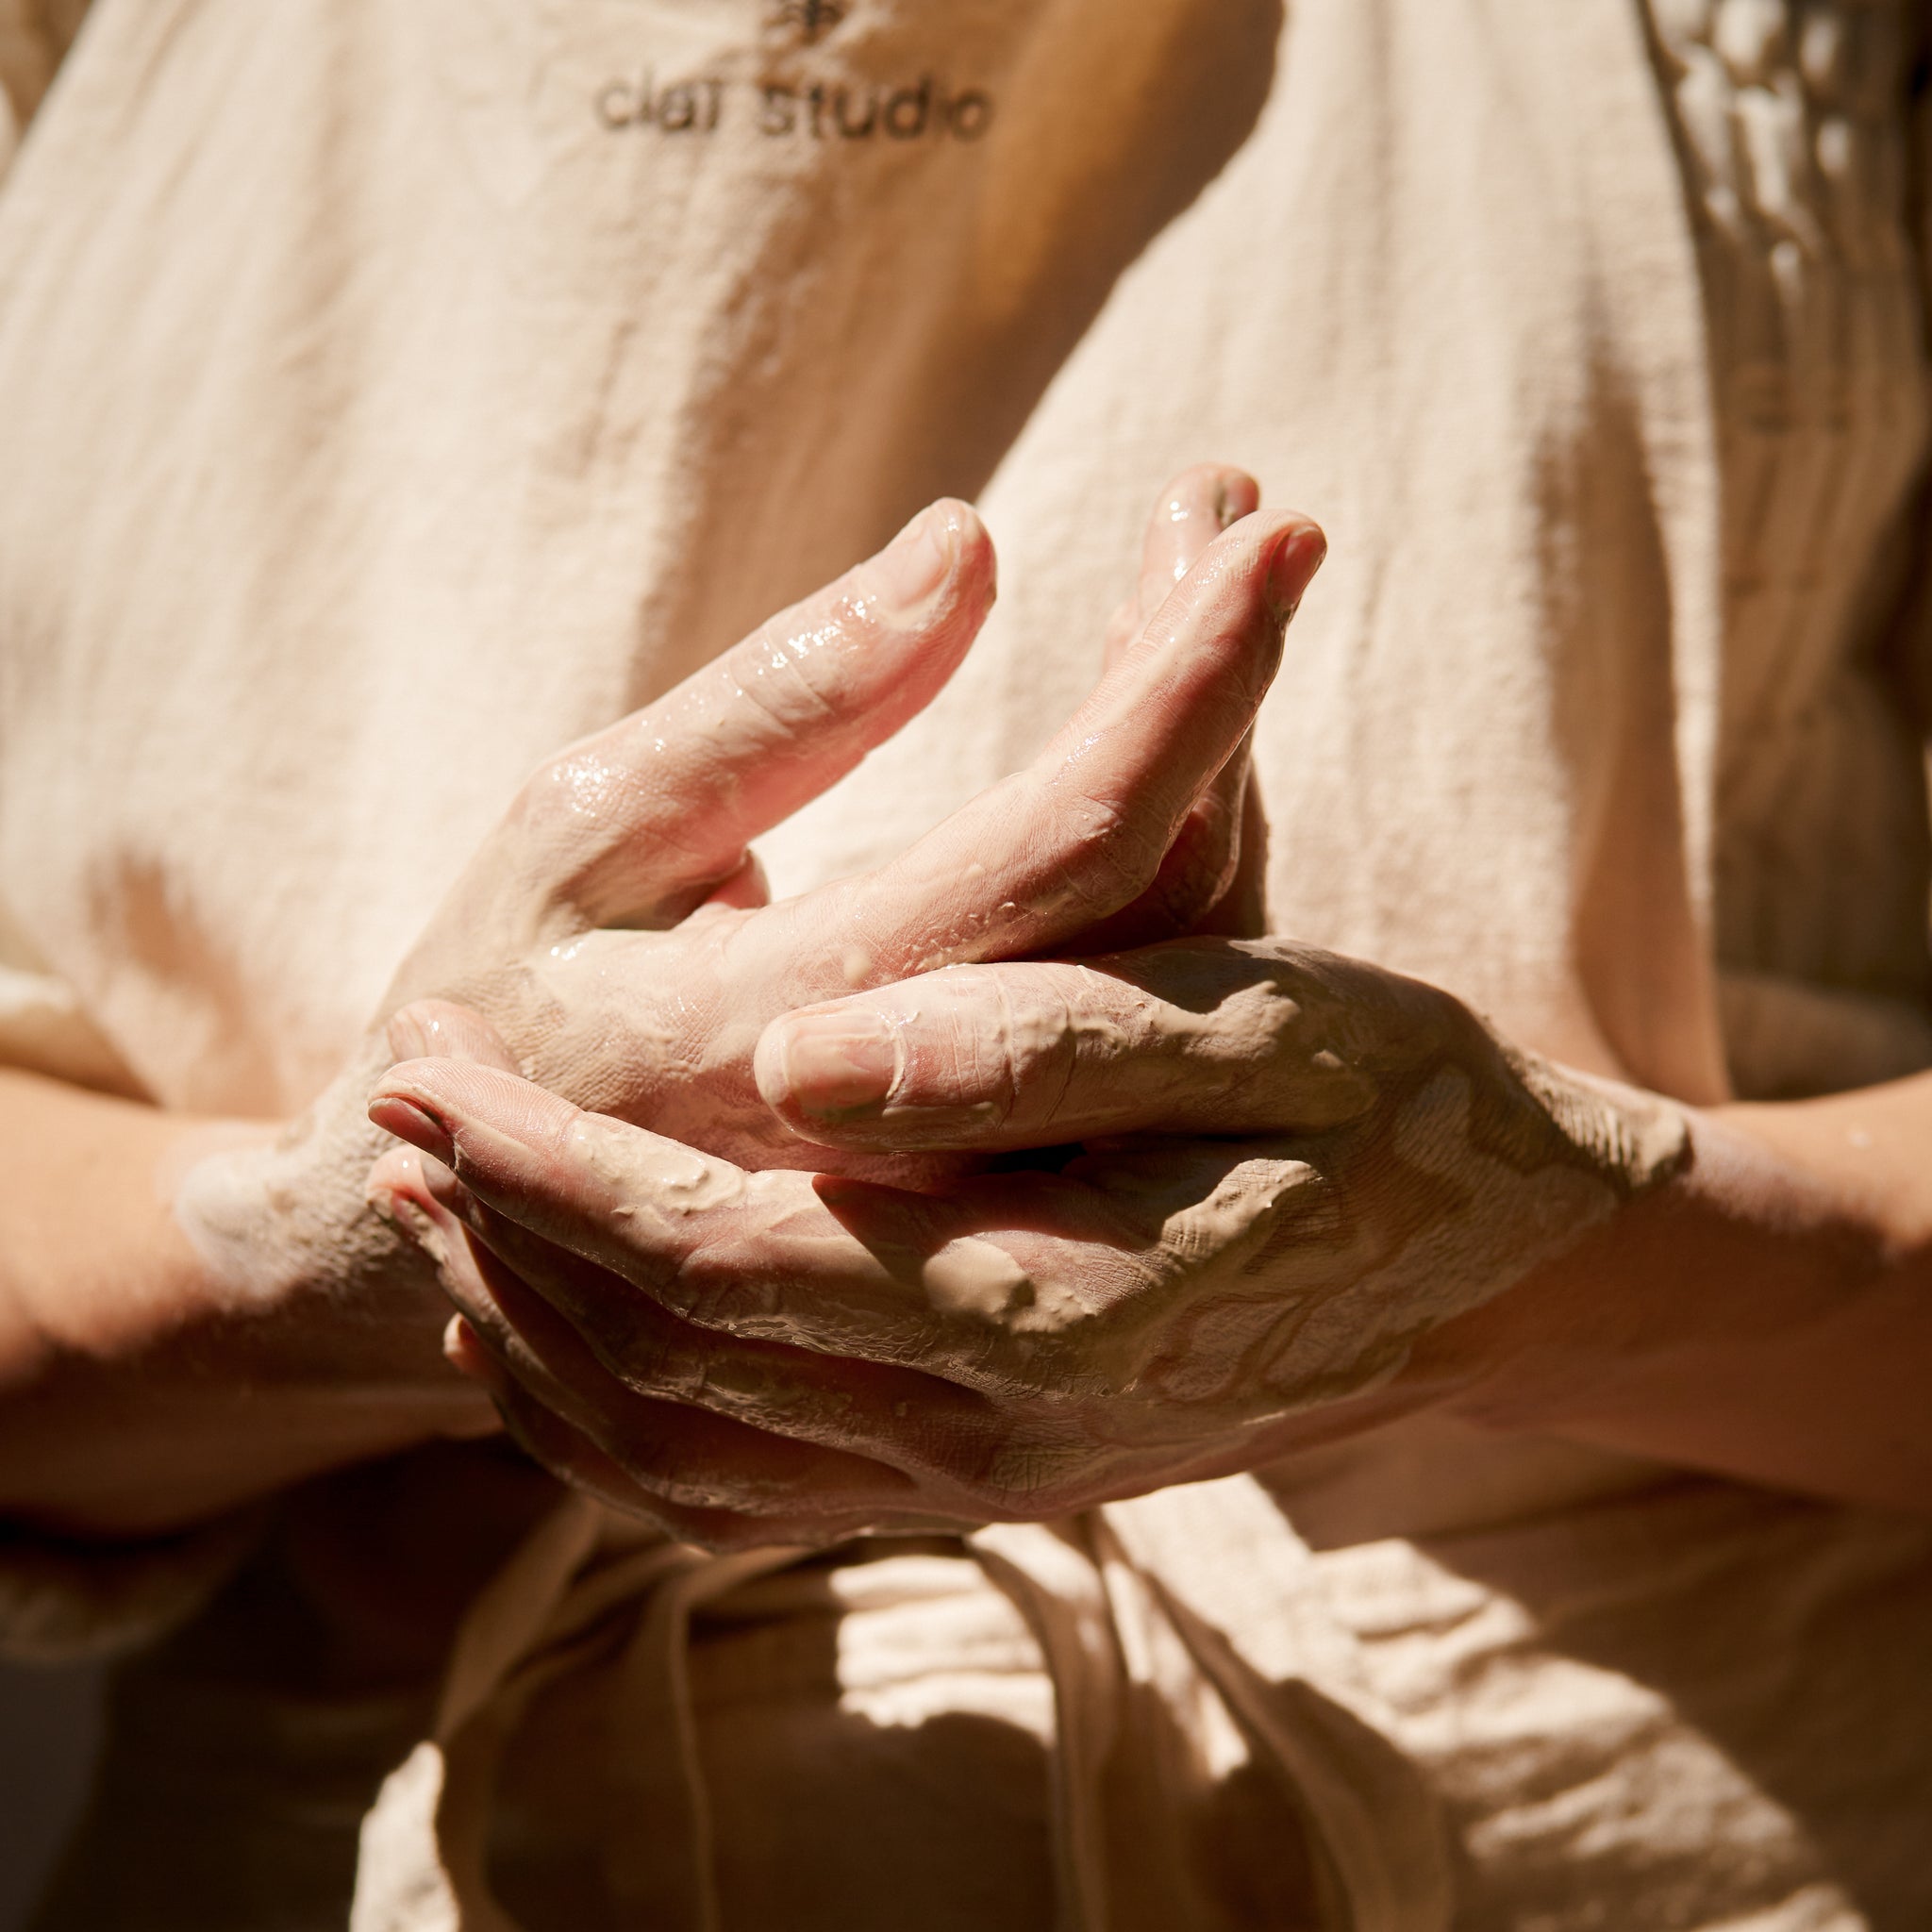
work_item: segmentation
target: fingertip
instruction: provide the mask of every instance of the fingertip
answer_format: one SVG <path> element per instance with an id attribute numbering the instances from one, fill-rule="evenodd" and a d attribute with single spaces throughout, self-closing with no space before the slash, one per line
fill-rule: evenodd
<path id="1" fill-rule="evenodd" d="M 991 536 L 974 505 L 958 497 L 946 496 L 934 500 L 926 514 L 935 518 L 949 531 L 962 553 L 969 549 L 992 549 Z"/>
<path id="2" fill-rule="evenodd" d="M 989 529 L 974 506 L 961 499 L 946 496 L 933 505 L 933 511 L 948 532 L 957 558 L 954 578 L 960 607 L 976 627 L 996 600 L 998 592 L 998 563 L 996 547 Z"/>
<path id="3" fill-rule="evenodd" d="M 415 1147 L 406 1144 L 390 1147 L 372 1164 L 365 1181 L 365 1194 L 374 1202 L 377 1195 L 387 1197 L 399 1193 L 414 1193 L 421 1189 L 423 1176 L 422 1155 Z"/>
<path id="4" fill-rule="evenodd" d="M 365 1182 L 365 1199 L 375 1211 L 419 1245 L 435 1249 L 438 1260 L 444 1258 L 443 1251 L 436 1245 L 467 1219 L 473 1208 L 466 1191 L 452 1170 L 435 1158 L 408 1145 L 390 1149 L 373 1165 Z"/>
<path id="5" fill-rule="evenodd" d="M 1215 473 L 1216 514 L 1219 526 L 1223 531 L 1257 509 L 1260 503 L 1260 489 L 1257 480 L 1250 474 L 1238 468 L 1226 466 L 1218 468 Z"/>
<path id="6" fill-rule="evenodd" d="M 1190 464 L 1174 475 L 1162 489 L 1156 515 L 1158 521 L 1163 509 L 1171 520 L 1179 521 L 1207 508 L 1212 510 L 1223 529 L 1256 508 L 1259 502 L 1259 486 L 1250 473 L 1231 464 L 1210 460 Z"/>
<path id="7" fill-rule="evenodd" d="M 754 1053 L 754 1075 L 762 1098 L 792 1132 L 805 1134 L 812 1123 L 828 1123 L 874 1113 L 887 1102 L 900 1074 L 899 1043 L 894 1030 L 884 1016 L 866 1008 L 837 1006 L 783 1015 L 764 1028 Z"/>
<path id="8" fill-rule="evenodd" d="M 367 1109 L 369 1121 L 409 1145 L 446 1163 L 455 1158 L 454 1137 L 441 1116 L 416 1094 L 384 1091 L 372 1097 Z"/>
<path id="9" fill-rule="evenodd" d="M 917 632 L 945 630 L 990 602 L 994 575 L 991 540 L 974 508 L 957 498 L 941 498 L 913 516 L 889 543 L 861 567 L 863 582 L 900 624 Z"/>
<path id="10" fill-rule="evenodd" d="M 1275 539 L 1267 567 L 1267 596 L 1277 618 L 1285 623 L 1293 618 L 1310 582 L 1325 558 L 1327 545 L 1324 532 L 1309 519 L 1293 517 L 1285 530 Z"/>
<path id="11" fill-rule="evenodd" d="M 1258 487 L 1247 473 L 1219 462 L 1192 464 L 1171 479 L 1156 505 L 1146 527 L 1136 603 L 1141 623 L 1152 618 L 1174 587 L 1188 575 L 1210 545 L 1235 523 L 1254 510 L 1259 500 Z"/>
<path id="12" fill-rule="evenodd" d="M 499 1034 L 482 1016 L 466 1007 L 446 1000 L 426 999 L 410 1002 L 390 1017 L 385 1035 L 395 1062 L 432 1058 L 451 1058 L 518 1074 L 522 1070 Z"/>
<path id="13" fill-rule="evenodd" d="M 460 1128 L 469 1116 L 483 1114 L 495 1117 L 569 1105 L 510 1070 L 438 1057 L 401 1062 L 390 1069 L 374 1090 L 377 1100 L 396 1099 L 425 1110 L 449 1127 Z"/>
<path id="14" fill-rule="evenodd" d="M 453 1368 L 468 1378 L 493 1391 L 501 1386 L 501 1374 L 486 1348 L 478 1332 L 466 1316 L 458 1313 L 451 1317 L 442 1334 L 442 1353 Z"/>
<path id="15" fill-rule="evenodd" d="M 370 1120 L 443 1165 L 468 1175 L 477 1167 L 497 1172 L 506 1160 L 518 1167 L 527 1155 L 544 1156 L 556 1149 L 580 1116 L 577 1108 L 539 1086 L 504 1071 L 434 1058 L 403 1063 L 387 1074 L 369 1105 Z"/>

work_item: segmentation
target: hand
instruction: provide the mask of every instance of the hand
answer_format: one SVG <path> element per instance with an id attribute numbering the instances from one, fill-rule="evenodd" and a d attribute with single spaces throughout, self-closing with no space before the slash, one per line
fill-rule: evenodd
<path id="1" fill-rule="evenodd" d="M 737 728 L 698 700 L 682 710 L 692 770 L 665 787 L 665 818 L 641 840 L 604 741 L 550 768 L 532 813 L 574 841 L 575 866 L 550 861 L 537 871 L 571 881 L 568 903 L 552 896 L 522 952 L 497 947 L 490 966 L 415 961 L 408 980 L 475 1008 L 514 1050 L 520 1072 L 571 1100 L 753 1166 L 799 1165 L 807 1152 L 771 1119 L 752 1076 L 752 1047 L 765 1023 L 790 1008 L 955 962 L 1041 953 L 1097 936 L 1183 930 L 1230 896 L 1239 866 L 1246 725 L 1279 658 L 1283 619 L 1322 554 L 1321 536 L 1297 518 L 1241 516 L 1253 504 L 1249 479 L 1206 469 L 1177 480 L 1153 530 L 1140 607 L 1155 606 L 1091 699 L 1028 769 L 1002 782 L 877 872 L 769 908 L 742 856 L 745 835 L 778 814 L 772 750 L 731 750 Z M 458 931 L 511 925 L 497 908 L 503 881 L 519 874 L 486 853 L 475 889 L 458 890 Z M 390 1033 L 399 1054 L 438 1046 L 406 1011 Z M 857 1169 L 908 1181 L 941 1167 L 860 1158 Z M 783 749 L 821 785 L 824 752 L 802 753 L 797 727 L 788 724 Z M 731 878 L 690 913 L 694 888 L 722 874 Z M 751 683 L 754 668 L 738 661 L 722 675 L 734 689 Z M 797 782 L 783 790 L 782 810 L 801 802 Z M 655 716 L 646 728 L 659 747 L 668 727 Z M 862 717 L 878 737 L 879 700 Z M 812 1165 L 855 1165 L 828 1153 Z"/>
<path id="2" fill-rule="evenodd" d="M 32 1205 L 6 1229 L 9 1274 L 0 1303 L 6 1507 L 78 1533 L 160 1534 L 341 1463 L 498 1424 L 487 1400 L 447 1367 L 441 1345 L 447 1307 L 417 1246 L 369 1210 L 364 1181 L 388 1139 L 365 1116 L 370 1088 L 397 1054 L 433 1050 L 511 1070 L 530 1063 L 569 1089 L 576 1055 L 586 1091 L 607 1103 L 627 1091 L 596 1049 L 613 1008 L 601 982 L 620 957 L 661 971 L 675 999 L 628 1009 L 660 1020 L 658 1042 L 629 1041 L 632 1105 L 707 1081 L 779 1146 L 786 1137 L 757 1101 L 749 1057 L 762 1014 L 745 957 L 725 929 L 761 896 L 743 840 L 840 775 L 932 694 L 968 644 L 992 594 L 991 550 L 971 511 L 943 505 L 916 521 L 894 548 L 772 625 L 664 701 L 540 771 L 465 874 L 396 979 L 359 1051 L 307 1115 L 292 1124 L 205 1123 L 13 1082 L 5 1119 Z M 1311 569 L 1320 539 L 1281 519 L 1251 525 L 1089 712 L 1107 752 L 1066 785 L 1007 798 L 1008 848 L 1051 855 L 1082 836 L 1068 815 L 1106 809 L 1107 787 L 1179 744 L 1206 774 L 1216 759 L 1213 713 L 1239 708 L 1215 675 L 1260 680 L 1276 643 L 1272 624 L 1247 625 L 1256 560 L 1300 543 L 1283 580 Z M 1244 772 L 1237 756 L 1192 799 L 1164 793 L 1185 817 L 1166 861 L 1158 814 L 1137 816 L 1129 832 L 1155 841 L 1156 880 L 1139 918 L 1150 930 L 1221 895 L 1238 860 L 1222 795 L 1238 800 Z M 1162 595 L 1224 525 L 1254 508 L 1249 479 L 1211 470 L 1180 479 L 1149 541 L 1149 580 Z M 969 869 L 927 905 L 958 920 L 958 951 L 998 950 L 1001 874 Z M 1075 857 L 1062 882 L 1114 906 L 1122 879 Z M 740 996 L 721 999 L 705 961 L 727 954 Z M 157 1177 L 102 1194 L 103 1147 L 111 1168 Z M 695 906 L 685 930 L 653 935 L 597 926 L 674 926 Z M 691 1019 L 708 1000 L 730 1039 Z M 827 931 L 844 970 L 852 938 Z M 1123 704 L 1139 709 L 1122 731 L 1109 724 Z M 473 999 L 490 1018 L 432 996 Z"/>
<path id="3" fill-rule="evenodd" d="M 936 1195 L 791 1172 L 748 1173 L 491 1071 L 431 1060 L 395 1068 L 383 1088 L 408 1138 L 432 1156 L 416 1207 L 468 1324 L 462 1351 L 520 1435 L 553 1467 L 696 1541 L 816 1541 L 868 1527 L 1043 1516 L 1263 1461 L 1286 1446 L 1309 1410 L 1385 1390 L 1424 1335 L 1519 1281 L 1683 1163 L 1684 1123 L 1669 1106 L 1511 1052 L 1448 994 L 1373 967 L 1282 942 L 1182 941 L 1108 958 L 962 967 L 786 1016 L 766 1029 L 756 1058 L 760 1088 L 776 1116 L 813 1144 L 869 1154 L 1072 1152 L 1016 1171 L 969 1175 Z M 823 1077 L 828 1035 L 854 1062 L 876 1060 L 876 1081 Z"/>
<path id="4" fill-rule="evenodd" d="M 389 1029 L 397 1053 L 432 1052 L 525 1071 L 571 1098 L 729 1155 L 745 1167 L 808 1162 L 928 1184 L 962 1169 L 958 1157 L 879 1158 L 810 1152 L 784 1131 L 758 1096 L 749 1054 L 762 1022 L 799 1003 L 949 961 L 1253 919 L 1259 855 L 1245 732 L 1278 658 L 1280 632 L 1324 553 L 1320 534 L 1295 517 L 1254 517 L 1255 484 L 1241 474 L 1204 466 L 1175 479 L 1151 519 L 1139 585 L 1108 627 L 1108 678 L 1032 768 L 989 792 L 892 865 L 781 908 L 729 903 L 718 892 L 673 931 L 604 931 L 538 948 L 472 984 L 441 975 L 495 1024 L 440 1001 L 417 1001 Z M 420 1191 L 420 1174 L 404 1156 L 376 1165 L 371 1195 L 390 1207 Z M 515 1059 L 496 1040 L 495 1028 L 523 1044 Z"/>
<path id="5" fill-rule="evenodd" d="M 475 857 L 397 974 L 357 1054 L 307 1114 L 271 1143 L 222 1150 L 186 1169 L 174 1189 L 174 1216 L 199 1256 L 211 1300 L 225 1320 L 299 1311 L 301 1341 L 263 1373 L 355 1405 L 360 1388 L 373 1423 L 407 1441 L 441 1405 L 452 1427 L 494 1423 L 474 1393 L 447 1372 L 439 1345 L 447 1309 L 415 1245 L 371 1212 L 364 1190 L 370 1165 L 391 1142 L 365 1117 L 370 1088 L 399 1052 L 448 1051 L 515 1069 L 527 1055 L 556 1077 L 541 1050 L 560 1030 L 557 1002 L 531 990 L 601 924 L 670 924 L 707 902 L 721 908 L 759 896 L 744 841 L 849 770 L 939 690 L 976 633 L 994 593 L 991 545 L 972 510 L 944 503 L 922 513 L 890 549 L 773 622 L 658 703 L 566 752 L 536 773 Z M 469 1000 L 477 1014 L 430 1002 L 385 1027 L 407 1003 L 440 994 Z"/>
<path id="6" fill-rule="evenodd" d="M 787 1008 L 947 961 L 1049 948 L 1114 914 L 1161 931 L 1173 916 L 1196 916 L 1226 889 L 1238 853 L 1221 792 L 1244 781 L 1238 744 L 1278 656 L 1282 617 L 1321 558 L 1321 537 L 1300 518 L 1254 516 L 1251 480 L 1210 469 L 1180 478 L 1149 546 L 1147 580 L 1173 593 L 1047 755 L 875 874 L 769 908 L 746 841 L 841 776 L 933 695 L 974 636 L 993 595 L 992 549 L 972 510 L 953 503 L 924 512 L 890 550 L 768 625 L 658 704 L 567 751 L 537 773 L 462 876 L 393 982 L 362 1051 L 284 1142 L 206 1160 L 182 1182 L 176 1214 L 239 1306 L 282 1306 L 307 1292 L 326 1311 L 352 1298 L 361 1317 L 303 1357 L 313 1377 L 442 1391 L 440 1296 L 410 1245 L 366 1209 L 364 1180 L 386 1142 L 365 1118 L 371 1086 L 395 1056 L 442 1051 L 527 1074 L 573 1100 L 716 1145 L 747 1162 L 782 1158 L 787 1141 L 758 1099 L 749 1059 L 759 1027 Z"/>

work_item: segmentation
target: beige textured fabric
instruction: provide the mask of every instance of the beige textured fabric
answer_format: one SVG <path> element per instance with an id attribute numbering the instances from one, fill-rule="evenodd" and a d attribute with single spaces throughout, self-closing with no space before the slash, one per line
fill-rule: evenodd
<path id="1" fill-rule="evenodd" d="M 1449 1924 L 1449 1870 L 1435 1798 L 1414 1767 L 1374 1726 L 1391 1723 L 1355 1663 L 1356 1644 L 1310 1590 L 1307 1554 L 1245 1476 L 1109 1507 L 1083 1526 L 992 1525 L 965 1540 L 970 1557 L 1020 1613 L 1053 1685 L 1055 1923 L 1070 1927 L 1238 1927 L 1254 1923 L 1224 1859 L 1245 1848 L 1223 1839 L 1186 1853 L 1173 1843 L 1176 1826 L 1259 1747 L 1289 1774 L 1321 1861 L 1291 1912 L 1370 1932 L 1422 1932 Z M 693 1612 L 799 1559 L 782 1549 L 710 1559 L 675 1546 L 646 1545 L 591 1504 L 574 1502 L 546 1522 L 479 1602 L 458 1640 L 432 1735 L 389 1778 L 364 1826 L 351 1932 L 441 1932 L 513 1926 L 490 1886 L 485 1857 L 497 1768 L 531 1699 L 560 1674 L 585 1669 L 596 1624 L 621 1604 L 635 1622 L 608 1674 L 621 1711 L 612 1760 L 578 1767 L 622 1794 L 619 1827 L 578 1855 L 600 1862 L 621 1923 L 715 1930 L 726 1917 L 687 1654 Z M 910 1577 L 927 1610 L 948 1595 L 947 1557 L 893 1556 L 857 1569 L 903 1602 Z M 803 1924 L 811 1907 L 785 1903 L 812 1889 L 809 1872 L 793 1870 L 752 1922 Z M 957 1632 L 941 1621 L 924 1674 L 962 1662 Z M 1273 1858 L 1291 1871 L 1295 1813 L 1281 1809 Z M 1013 1923 L 993 1908 L 979 1923 Z"/>
<path id="2" fill-rule="evenodd" d="M 1659 38 L 1692 188 L 1710 309 L 1723 473 L 1722 555 L 1727 632 L 1714 862 L 1717 947 L 1732 1059 L 1756 1093 L 1813 1091 L 1892 1076 L 1928 1063 L 1923 884 L 1927 829 L 1915 748 L 1897 722 L 1897 702 L 1856 648 L 1890 621 L 1903 557 L 1871 567 L 1874 541 L 1904 548 L 1889 527 L 1920 459 L 1926 421 L 1919 265 L 1897 208 L 1914 154 L 1897 108 L 1911 17 L 1898 7 L 1784 7 L 1728 0 L 1715 7 L 1658 8 Z"/>
<path id="3" fill-rule="evenodd" d="M 0 6 L 0 173 L 5 173 L 27 125 L 37 111 L 84 17 L 90 0 L 5 0 Z"/>
<path id="4" fill-rule="evenodd" d="M 426 909 L 530 762 L 679 675 L 946 489 L 983 494 L 1008 591 L 985 641 L 933 712 L 769 846 L 781 885 L 859 864 L 1021 759 L 1083 690 L 1151 490 L 1183 460 L 1224 457 L 1325 521 L 1334 547 L 1258 735 L 1275 926 L 1443 981 L 1531 1043 L 1691 1098 L 1830 1085 L 1925 1063 L 1925 837 L 1919 746 L 1884 678 L 1925 425 L 1920 305 L 1906 226 L 1904 76 L 1923 22 L 1903 0 L 102 0 L 0 200 L 0 886 L 44 1009 L 81 1014 L 127 1079 L 169 1105 L 264 1111 L 299 1105 L 329 1074 Z M 49 1924 L 242 1926 L 360 1926 L 758 1925 L 1000 1924 L 1271 1924 L 1566 1928 L 1906 1928 L 1932 1916 L 1918 1835 L 1932 1779 L 1923 1698 L 1932 1535 L 1574 1452 L 1435 1430 L 1102 1511 L 1092 1522 L 739 1573 L 631 1541 L 572 1508 L 548 1521 L 462 1624 L 437 1717 L 420 1676 L 308 1667 L 408 1603 L 372 1548 L 358 1590 L 317 1593 L 312 1545 L 340 1489 L 303 1497 L 262 1565 L 124 1688 L 109 1785 Z M 220 1750 L 185 1750 L 183 1711 L 213 1707 Z"/>

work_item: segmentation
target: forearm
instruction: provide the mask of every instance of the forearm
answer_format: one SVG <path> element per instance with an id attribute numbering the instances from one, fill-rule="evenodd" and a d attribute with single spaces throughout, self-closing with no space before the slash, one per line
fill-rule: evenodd
<path id="1" fill-rule="evenodd" d="M 440 1419 L 475 1410 L 454 1377 L 442 1377 L 430 1324 L 415 1339 L 421 1360 L 400 1374 L 389 1356 L 405 1344 L 356 1318 L 318 1282 L 240 1283 L 186 1233 L 175 1207 L 181 1178 L 222 1149 L 264 1144 L 272 1129 L 179 1116 L 17 1073 L 0 1074 L 0 1517 L 72 1534 L 137 1535 L 166 1531 L 215 1514 L 308 1475 L 422 1439 Z"/>
<path id="2" fill-rule="evenodd" d="M 1475 1365 L 1464 1412 L 1500 1426 L 1552 1434 L 1811 1493 L 1922 1512 L 1932 1507 L 1932 1428 L 1925 1421 L 1932 1356 L 1932 1075 L 1811 1103 L 1723 1108 L 1693 1117 L 1691 1165 L 1505 1296 L 1444 1330 L 1416 1362 L 1423 1375 L 1457 1361 Z"/>

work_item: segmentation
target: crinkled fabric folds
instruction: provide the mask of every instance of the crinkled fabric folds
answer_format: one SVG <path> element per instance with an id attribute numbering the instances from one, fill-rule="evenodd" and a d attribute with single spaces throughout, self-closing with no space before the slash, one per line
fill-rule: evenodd
<path id="1" fill-rule="evenodd" d="M 1437 1932 L 1451 1923 L 1448 1853 L 1437 1799 L 1418 1771 L 1376 1727 L 1376 1701 L 1354 1657 L 1354 1639 L 1315 1608 L 1306 1553 L 1250 1478 L 1238 1477 L 1114 1505 L 1063 1524 L 983 1527 L 959 1546 L 1015 1607 L 1038 1644 L 1054 1696 L 1049 1783 L 1057 1924 L 1085 1932 L 1227 1924 L 1228 1874 L 1207 1857 L 1177 1856 L 1174 1832 L 1233 1768 L 1258 1757 L 1278 1780 L 1276 1864 L 1293 1870 L 1296 1838 L 1307 1842 L 1305 1923 L 1365 1932 Z M 801 1562 L 804 1553 L 781 1548 L 722 1556 L 639 1539 L 591 1503 L 574 1499 L 544 1523 L 475 1606 L 461 1630 L 431 1734 L 389 1778 L 364 1825 L 352 1932 L 508 1932 L 520 1923 L 497 1899 L 490 1875 L 493 1786 L 527 1707 L 561 1677 L 589 1669 L 607 1674 L 612 1756 L 591 1772 L 610 1806 L 612 1831 L 599 1849 L 604 1890 L 625 1924 L 714 1932 L 723 1927 L 712 1824 L 689 1679 L 688 1641 L 692 1615 L 736 1589 Z"/>

